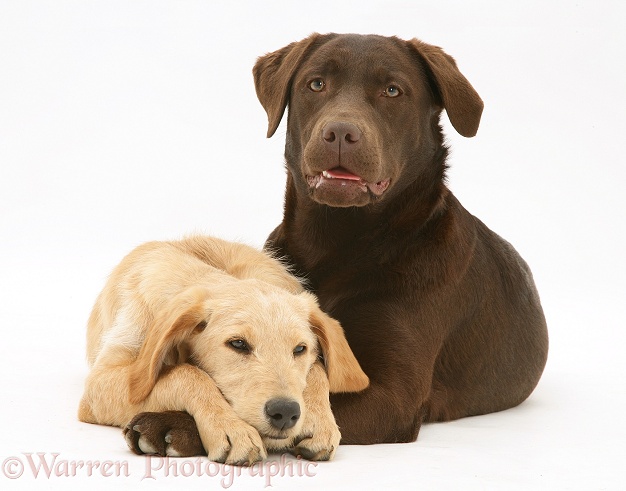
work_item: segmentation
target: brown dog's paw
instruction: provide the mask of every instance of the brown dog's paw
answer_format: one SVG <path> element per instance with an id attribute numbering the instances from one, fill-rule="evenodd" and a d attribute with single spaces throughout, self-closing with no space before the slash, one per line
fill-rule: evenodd
<path id="1" fill-rule="evenodd" d="M 165 412 L 145 412 L 137 414 L 124 428 L 123 433 L 130 450 L 137 454 L 149 454 L 176 457 L 186 457 L 202 455 L 206 455 L 194 418 L 186 412 L 176 411 L 167 411 Z"/>

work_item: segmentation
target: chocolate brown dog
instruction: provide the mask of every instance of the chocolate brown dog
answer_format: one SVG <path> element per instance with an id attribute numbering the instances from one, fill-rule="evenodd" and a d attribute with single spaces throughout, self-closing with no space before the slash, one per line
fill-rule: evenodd
<path id="1" fill-rule="evenodd" d="M 370 387 L 357 394 L 334 394 L 330 400 L 345 443 L 356 444 L 415 441 L 422 422 L 448 420 L 503 410 L 521 404 L 535 388 L 545 365 L 548 349 L 547 327 L 531 272 L 514 248 L 464 209 L 445 185 L 447 151 L 438 118 L 445 108 L 454 128 L 466 138 L 476 135 L 483 107 L 480 97 L 458 69 L 454 60 L 439 48 L 414 40 L 362 35 L 316 34 L 260 58 L 253 69 L 257 94 L 269 117 L 268 137 L 276 131 L 287 105 L 289 109 L 286 144 L 287 178 L 284 219 L 269 238 L 266 246 L 289 260 L 297 274 L 305 275 L 323 310 L 341 322 L 352 350 L 370 379 Z M 194 429 L 193 419 L 183 413 L 171 423 L 153 414 L 150 427 L 156 439 L 166 425 Z"/>

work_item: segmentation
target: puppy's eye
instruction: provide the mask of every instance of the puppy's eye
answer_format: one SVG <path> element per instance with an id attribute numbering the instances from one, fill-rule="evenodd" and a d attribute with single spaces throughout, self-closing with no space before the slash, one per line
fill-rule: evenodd
<path id="1" fill-rule="evenodd" d="M 325 87 L 325 82 L 321 79 L 314 79 L 314 80 L 310 82 L 309 86 L 312 91 L 317 92 L 321 92 Z"/>
<path id="2" fill-rule="evenodd" d="M 249 346 L 244 340 L 240 339 L 235 339 L 228 342 L 228 345 L 238 351 L 240 351 L 246 353 L 250 352 L 250 348 Z"/>
<path id="3" fill-rule="evenodd" d="M 402 94 L 402 92 L 399 87 L 398 87 L 394 85 L 389 85 L 383 92 L 383 96 L 393 98 L 397 97 Z"/>
<path id="4" fill-rule="evenodd" d="M 301 355 L 305 353 L 307 348 L 306 345 L 299 345 L 294 348 L 293 353 L 296 356 Z"/>

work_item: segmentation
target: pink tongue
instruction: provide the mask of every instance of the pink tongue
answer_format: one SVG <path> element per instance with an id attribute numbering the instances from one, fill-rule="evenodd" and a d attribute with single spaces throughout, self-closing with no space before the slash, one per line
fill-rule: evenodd
<path id="1" fill-rule="evenodd" d="M 361 178 L 347 171 L 341 167 L 337 167 L 326 171 L 331 177 L 339 179 L 354 180 L 361 180 Z"/>

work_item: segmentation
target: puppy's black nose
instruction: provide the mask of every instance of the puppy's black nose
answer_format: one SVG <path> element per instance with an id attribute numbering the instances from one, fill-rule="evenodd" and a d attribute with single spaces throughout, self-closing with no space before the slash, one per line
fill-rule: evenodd
<path id="1" fill-rule="evenodd" d="M 289 399 L 277 398 L 267 402 L 265 406 L 265 412 L 272 426 L 280 430 L 285 430 L 293 427 L 299 419 L 301 415 L 301 410 L 299 404 L 295 401 Z"/>

